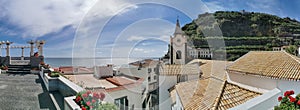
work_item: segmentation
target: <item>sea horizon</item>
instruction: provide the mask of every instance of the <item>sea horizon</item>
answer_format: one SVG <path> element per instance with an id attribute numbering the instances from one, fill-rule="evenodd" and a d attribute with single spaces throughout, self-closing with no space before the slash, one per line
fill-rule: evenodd
<path id="1" fill-rule="evenodd" d="M 52 67 L 70 66 L 82 66 L 86 67 L 101 66 L 109 64 L 114 64 L 112 65 L 119 66 L 124 65 L 137 61 L 145 59 L 160 59 L 156 57 L 105 57 L 87 58 L 82 58 L 84 57 L 78 58 L 73 58 L 67 57 L 69 58 L 61 57 L 62 58 L 56 57 L 46 57 L 44 60 L 46 64 L 48 64 Z"/>

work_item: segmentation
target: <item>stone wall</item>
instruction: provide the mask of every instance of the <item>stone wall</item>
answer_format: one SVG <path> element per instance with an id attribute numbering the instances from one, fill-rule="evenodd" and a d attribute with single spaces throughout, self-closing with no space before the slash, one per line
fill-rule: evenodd
<path id="1" fill-rule="evenodd" d="M 10 63 L 10 57 L 0 57 L 0 66 L 3 65 L 9 65 Z"/>
<path id="2" fill-rule="evenodd" d="M 40 62 L 44 62 L 44 57 L 43 56 L 37 57 L 33 57 L 35 56 L 31 57 L 30 58 L 30 62 L 31 68 L 38 68 L 40 63 Z"/>

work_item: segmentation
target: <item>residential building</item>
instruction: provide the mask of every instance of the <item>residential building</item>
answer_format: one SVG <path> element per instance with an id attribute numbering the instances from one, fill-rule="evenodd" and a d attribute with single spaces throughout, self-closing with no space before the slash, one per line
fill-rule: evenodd
<path id="1" fill-rule="evenodd" d="M 200 69 L 198 64 L 188 64 L 184 65 L 161 65 L 159 71 L 160 71 L 159 76 L 159 109 L 166 110 L 170 110 L 172 102 L 170 97 L 169 92 L 173 89 L 175 85 L 181 82 L 189 81 L 194 80 L 198 80 L 200 76 Z"/>
<path id="2" fill-rule="evenodd" d="M 281 51 L 281 47 L 272 47 L 272 51 Z"/>
<path id="3" fill-rule="evenodd" d="M 246 109 L 254 110 L 261 109 L 271 109 L 278 104 L 277 97 L 287 90 L 293 90 L 298 94 L 300 91 L 299 85 L 300 73 L 300 59 L 297 57 L 287 53 L 284 51 L 251 51 L 235 61 L 231 64 L 213 64 L 210 66 L 218 65 L 217 68 L 213 68 L 206 69 L 209 63 L 205 63 L 200 66 L 203 73 L 201 79 L 194 81 L 190 81 L 177 84 L 170 94 L 173 100 L 172 107 L 173 110 L 184 109 L 235 109 L 233 110 Z M 208 71 L 212 69 L 212 73 Z M 190 89 L 192 88 L 196 88 L 196 90 Z M 227 65 L 226 70 L 224 65 Z"/>
<path id="4" fill-rule="evenodd" d="M 198 51 L 198 58 L 207 59 L 209 59 L 213 57 L 213 53 L 211 52 L 210 48 L 199 48 L 197 49 Z"/>
<path id="5" fill-rule="evenodd" d="M 87 90 L 90 90 L 94 92 L 104 92 L 106 96 L 105 100 L 104 101 L 116 104 L 119 109 L 122 110 L 134 109 L 138 109 L 142 108 L 143 98 L 143 94 L 142 96 L 143 89 L 142 84 L 144 80 L 145 79 L 141 78 L 124 74 L 113 75 L 112 66 L 108 65 L 110 66 L 106 66 L 94 67 L 94 70 L 98 70 L 94 73 L 89 73 L 69 74 L 63 75 L 72 82 L 82 87 Z M 70 68 L 61 68 L 61 71 L 65 71 L 70 70 Z M 78 71 L 82 70 L 79 67 Z M 72 71 L 76 71 L 76 69 Z M 107 72 L 109 73 L 104 73 Z"/>
<path id="6" fill-rule="evenodd" d="M 127 64 L 129 65 L 124 65 L 114 71 L 116 71 L 116 74 L 122 74 L 136 76 L 145 79 L 142 84 L 143 88 L 142 96 L 143 94 L 143 108 L 146 109 L 158 109 L 158 101 L 157 103 L 158 97 L 158 66 L 160 62 L 159 60 L 150 59 L 146 59 L 144 60 L 138 61 Z"/>

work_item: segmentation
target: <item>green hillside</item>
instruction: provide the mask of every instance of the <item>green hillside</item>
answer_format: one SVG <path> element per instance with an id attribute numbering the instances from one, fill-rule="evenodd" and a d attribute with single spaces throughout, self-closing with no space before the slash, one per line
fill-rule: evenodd
<path id="1" fill-rule="evenodd" d="M 214 37 L 217 36 L 223 36 L 225 41 L 227 56 L 227 60 L 234 60 L 238 58 L 246 53 L 251 50 L 271 50 L 273 46 L 292 45 L 299 45 L 300 43 L 295 36 L 296 35 L 300 34 L 300 23 L 294 19 L 288 18 L 281 18 L 277 16 L 263 13 L 247 12 L 223 11 L 219 11 L 214 13 L 210 13 L 200 14 L 197 19 L 193 20 L 192 22 L 185 25 L 182 29 L 189 36 L 189 40 L 191 40 L 195 47 L 208 47 L 207 40 L 220 40 L 220 37 Z M 284 39 L 284 37 L 293 37 L 297 39 Z M 221 51 L 217 48 L 213 48 L 214 51 Z M 222 33 L 217 33 L 220 28 Z"/>

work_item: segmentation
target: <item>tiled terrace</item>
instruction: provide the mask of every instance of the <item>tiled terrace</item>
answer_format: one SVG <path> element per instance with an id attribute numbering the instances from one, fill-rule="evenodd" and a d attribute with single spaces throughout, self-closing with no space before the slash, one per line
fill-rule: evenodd
<path id="1" fill-rule="evenodd" d="M 46 89 L 38 75 L 28 74 L 0 74 L 0 101 L 0 105 L 1 109 L 6 110 L 22 110 L 26 109 L 30 110 L 43 109 L 47 109 L 54 110 L 55 108 L 49 96 L 49 94 Z"/>

